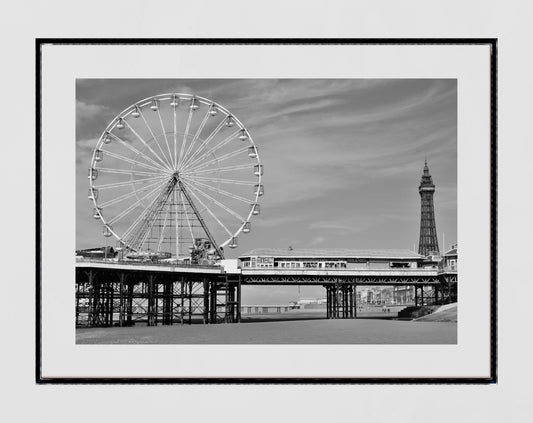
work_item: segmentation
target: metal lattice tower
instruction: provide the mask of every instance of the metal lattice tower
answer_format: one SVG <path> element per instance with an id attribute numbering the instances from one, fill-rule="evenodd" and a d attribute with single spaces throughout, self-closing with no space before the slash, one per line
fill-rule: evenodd
<path id="1" fill-rule="evenodd" d="M 432 180 L 426 160 L 419 188 L 419 192 L 421 199 L 421 212 L 420 235 L 418 253 L 425 256 L 437 253 L 439 253 L 439 249 L 435 222 L 433 196 L 435 191 L 435 186 Z"/>

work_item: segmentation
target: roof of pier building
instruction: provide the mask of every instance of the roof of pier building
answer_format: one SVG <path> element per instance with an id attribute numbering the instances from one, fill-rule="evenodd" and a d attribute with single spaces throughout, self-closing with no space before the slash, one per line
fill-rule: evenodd
<path id="1" fill-rule="evenodd" d="M 451 249 L 446 252 L 445 252 L 443 256 L 446 257 L 452 256 L 456 256 L 458 255 L 457 250 L 457 246 L 453 246 Z"/>
<path id="2" fill-rule="evenodd" d="M 344 259 L 348 258 L 365 259 L 401 259 L 422 260 L 424 257 L 408 249 L 304 249 L 258 248 L 247 252 L 239 256 L 240 259 L 258 256 L 266 257 L 293 258 L 311 258 L 315 259 L 322 258 L 339 258 Z"/>

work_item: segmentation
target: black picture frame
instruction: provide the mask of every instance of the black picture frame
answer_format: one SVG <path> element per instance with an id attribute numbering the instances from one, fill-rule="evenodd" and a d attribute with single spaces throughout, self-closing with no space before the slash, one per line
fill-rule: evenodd
<path id="1" fill-rule="evenodd" d="M 497 210 L 497 98 L 498 88 L 497 69 L 498 63 L 497 48 L 498 40 L 494 38 L 358 38 L 351 39 L 341 38 L 274 39 L 270 38 L 191 39 L 143 38 L 63 38 L 37 38 L 35 42 L 36 126 L 35 142 L 36 156 L 36 197 L 36 225 L 35 240 L 36 244 L 35 327 L 35 380 L 37 384 L 365 384 L 369 385 L 378 384 L 494 384 L 498 382 L 497 351 L 497 329 L 498 325 L 497 306 Z M 232 377 L 222 378 L 205 377 L 149 378 L 130 377 L 109 378 L 99 377 L 89 378 L 59 377 L 55 378 L 43 377 L 41 369 L 42 359 L 41 295 L 42 291 L 41 269 L 42 265 L 41 246 L 41 213 L 42 195 L 41 156 L 42 152 L 41 139 L 42 133 L 41 104 L 42 76 L 41 69 L 43 45 L 86 45 L 102 45 L 110 44 L 119 45 L 207 45 L 221 45 L 225 44 L 242 45 L 416 45 L 480 45 L 490 46 L 490 224 L 490 364 L 490 377 L 406 378 L 321 377 L 253 378 Z"/>

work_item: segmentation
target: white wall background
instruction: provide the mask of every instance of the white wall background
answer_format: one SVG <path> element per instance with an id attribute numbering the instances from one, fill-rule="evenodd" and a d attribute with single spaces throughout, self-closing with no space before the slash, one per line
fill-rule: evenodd
<path id="1" fill-rule="evenodd" d="M 528 274 L 516 266 L 515 255 L 528 253 L 531 234 L 531 192 L 532 168 L 528 160 L 532 155 L 530 135 L 532 74 L 530 22 L 533 16 L 531 3 L 526 1 L 402 1 L 309 1 L 290 4 L 286 1 L 254 2 L 130 2 L 110 2 L 98 1 L 79 3 L 64 1 L 9 3 L 2 15 L 2 99 L 0 112 L 3 124 L 4 165 L 2 171 L 5 189 L 2 214 L 5 230 L 1 250 L 5 272 L 2 276 L 4 313 L 0 324 L 3 342 L 0 357 L 2 415 L 9 421 L 94 421 L 95 404 L 101 404 L 96 419 L 139 421 L 199 417 L 203 420 L 225 417 L 256 422 L 282 420 L 333 421 L 342 417 L 372 421 L 518 421 L 527 421 L 530 413 L 528 383 L 532 375 L 530 329 L 533 318 L 527 304 L 532 295 Z M 34 286 L 34 264 L 31 252 L 34 247 L 34 37 L 208 37 L 499 37 L 499 384 L 495 386 L 80 386 L 35 386 L 34 381 L 34 359 L 35 349 L 33 304 Z M 15 295 L 28 301 L 12 301 Z"/>

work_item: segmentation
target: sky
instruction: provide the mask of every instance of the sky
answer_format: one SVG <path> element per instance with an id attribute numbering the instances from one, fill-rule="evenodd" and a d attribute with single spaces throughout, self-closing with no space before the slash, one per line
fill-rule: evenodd
<path id="1" fill-rule="evenodd" d="M 309 79 L 287 80 L 264 79 L 188 80 L 128 79 L 120 80 L 86 79 L 77 81 L 76 100 L 76 249 L 105 245 L 100 224 L 92 218 L 92 205 L 87 199 L 87 170 L 94 147 L 105 127 L 119 112 L 140 99 L 167 92 L 189 93 L 209 98 L 230 110 L 247 128 L 258 147 L 264 174 L 265 195 L 260 198 L 261 214 L 252 219 L 252 232 L 239 235 L 239 248 L 227 251 L 227 258 L 234 258 L 254 248 L 372 248 L 417 250 L 420 224 L 420 201 L 418 186 L 426 158 L 436 189 L 434 197 L 436 225 L 441 251 L 445 237 L 446 248 L 457 241 L 457 84 L 455 79 Z M 296 287 L 259 287 L 243 291 L 244 304 L 283 302 L 298 295 Z M 301 288 L 301 297 L 323 296 L 322 288 Z"/>

